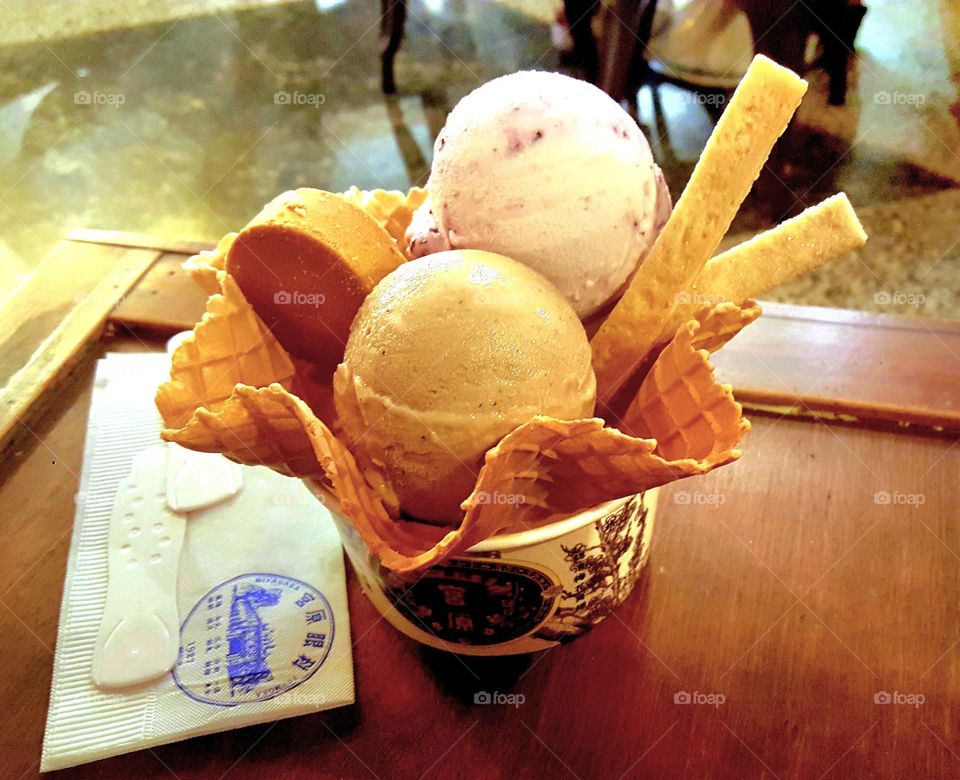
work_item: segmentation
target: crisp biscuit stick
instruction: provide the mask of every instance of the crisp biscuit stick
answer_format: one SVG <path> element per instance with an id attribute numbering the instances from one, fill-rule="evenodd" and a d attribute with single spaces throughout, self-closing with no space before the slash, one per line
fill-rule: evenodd
<path id="1" fill-rule="evenodd" d="M 659 339 L 669 323 L 676 293 L 687 289 L 715 251 L 766 160 L 777 138 L 782 134 L 808 87 L 797 75 L 762 56 L 756 56 L 718 122 L 668 222 L 623 297 L 591 341 L 598 384 L 598 402 L 603 408 Z"/>
<path id="2" fill-rule="evenodd" d="M 719 301 L 739 302 L 752 298 L 810 271 L 829 260 L 864 245 L 867 237 L 846 195 L 839 193 L 804 211 L 799 215 L 711 259 L 694 280 L 692 292 L 685 301 L 681 292 L 677 297 L 681 299 L 673 314 L 674 321 L 683 322 L 693 316 L 698 309 Z"/>

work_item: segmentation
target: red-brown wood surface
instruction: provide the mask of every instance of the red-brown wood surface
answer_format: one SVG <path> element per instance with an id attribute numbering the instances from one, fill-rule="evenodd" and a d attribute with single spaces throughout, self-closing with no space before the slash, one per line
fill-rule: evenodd
<path id="1" fill-rule="evenodd" d="M 960 433 L 960 323 L 956 322 L 765 302 L 763 316 L 714 356 L 724 381 L 735 385 L 738 399 L 745 404 L 784 407 L 849 415 L 860 419 L 937 426 Z"/>
<path id="2" fill-rule="evenodd" d="M 757 415 L 740 462 L 662 491 L 649 568 L 629 601 L 589 635 L 571 644 L 530 657 L 478 661 L 425 650 L 384 623 L 348 577 L 358 703 L 338 710 L 187 741 L 68 770 L 63 776 L 156 777 L 523 777 L 943 777 L 960 775 L 956 695 L 960 681 L 960 480 L 960 448 L 956 436 L 882 431 L 810 419 Z M 91 366 L 64 387 L 48 413 L 18 439 L 24 444 L 0 465 L 0 652 L 6 673 L 0 678 L 0 776 L 33 776 L 38 770 L 63 577 L 83 446 Z M 948 355 L 888 382 L 919 398 L 940 380 Z M 520 694 L 520 706 L 473 704 L 479 691 Z M 783 355 L 808 355 L 804 327 L 778 345 Z M 867 380 L 855 373 L 834 378 L 850 394 Z M 883 691 L 913 697 L 914 704 L 875 703 Z M 153 345 L 120 338 L 103 349 L 142 349 Z M 942 409 L 957 404 L 956 389 L 936 398 Z M 680 703 L 675 698 L 684 692 L 714 703 Z"/>

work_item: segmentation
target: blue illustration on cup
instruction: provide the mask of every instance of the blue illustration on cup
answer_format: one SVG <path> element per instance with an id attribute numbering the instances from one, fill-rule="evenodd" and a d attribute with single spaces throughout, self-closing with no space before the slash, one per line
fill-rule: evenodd
<path id="1" fill-rule="evenodd" d="M 272 699 L 305 682 L 323 665 L 334 641 L 334 617 L 329 602 L 319 590 L 297 579 L 270 573 L 249 573 L 228 580 L 210 591 L 191 610 L 181 628 L 181 643 L 178 660 L 173 672 L 176 683 L 187 696 L 202 703 L 218 706 L 233 706 Z"/>

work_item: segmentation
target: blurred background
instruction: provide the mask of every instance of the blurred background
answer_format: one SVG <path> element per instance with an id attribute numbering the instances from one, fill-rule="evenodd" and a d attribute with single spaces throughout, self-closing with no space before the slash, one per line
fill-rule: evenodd
<path id="1" fill-rule="evenodd" d="M 32 0 L 0 0 L 5 18 L 0 40 L 0 295 L 7 301 L 72 229 L 85 227 L 142 233 L 167 239 L 214 240 L 246 223 L 275 193 L 303 185 L 338 191 L 351 185 L 402 189 L 427 181 L 434 139 L 455 102 L 488 78 L 525 68 L 558 70 L 595 81 L 634 112 L 674 193 L 678 197 L 733 87 L 756 51 L 803 71 L 812 87 L 724 242 L 734 244 L 835 192 L 847 191 L 872 238 L 865 248 L 767 296 L 789 302 L 948 318 L 958 318 L 960 239 L 960 0 L 800 0 L 620 0 L 576 2 L 553 0 L 309 0 L 85 0 L 37 3 Z"/>

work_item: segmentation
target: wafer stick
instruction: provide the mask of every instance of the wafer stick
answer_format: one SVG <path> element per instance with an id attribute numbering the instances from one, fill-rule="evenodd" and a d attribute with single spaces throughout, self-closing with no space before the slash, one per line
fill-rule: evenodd
<path id="1" fill-rule="evenodd" d="M 738 303 L 758 296 L 777 286 L 812 270 L 829 260 L 864 245 L 868 238 L 846 195 L 839 193 L 804 211 L 797 216 L 711 259 L 695 278 L 689 294 L 677 293 L 677 302 L 671 320 L 678 326 L 692 317 L 698 310 L 722 301 Z"/>
<path id="2" fill-rule="evenodd" d="M 805 80 L 763 56 L 756 56 L 718 122 L 668 222 L 623 297 L 592 340 L 594 364 L 598 382 L 598 403 L 605 405 L 658 340 L 670 320 L 676 293 L 687 288 L 715 251 L 766 160 L 777 138 L 782 134 L 807 88 Z"/>
<path id="3" fill-rule="evenodd" d="M 720 296 L 725 300 L 737 301 L 755 297 L 777 286 L 812 270 L 828 260 L 864 245 L 867 236 L 845 193 L 839 193 L 804 211 L 797 216 L 711 259 L 694 281 L 695 289 Z"/>

